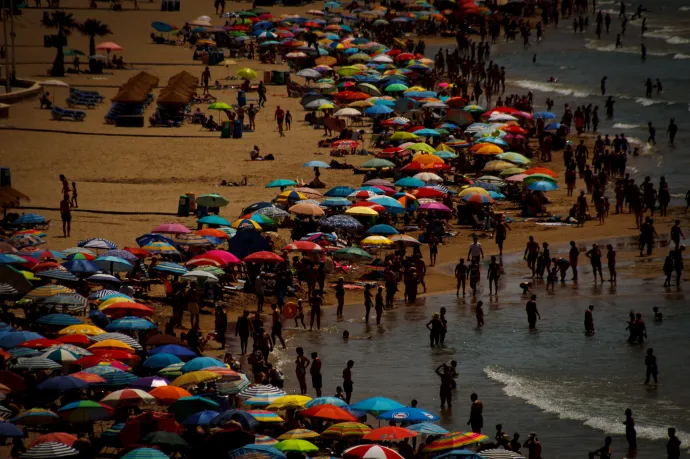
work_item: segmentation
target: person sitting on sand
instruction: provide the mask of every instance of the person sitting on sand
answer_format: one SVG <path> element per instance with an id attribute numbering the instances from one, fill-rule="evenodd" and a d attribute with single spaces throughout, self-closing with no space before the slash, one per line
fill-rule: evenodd
<path id="1" fill-rule="evenodd" d="M 250 159 L 253 161 L 259 161 L 264 159 L 260 154 L 260 150 L 258 146 L 254 145 L 253 149 L 250 153 Z"/>
<path id="2" fill-rule="evenodd" d="M 210 131 L 214 131 L 218 128 L 218 124 L 214 121 L 213 116 L 214 115 L 210 115 L 204 127 L 205 127 Z"/>

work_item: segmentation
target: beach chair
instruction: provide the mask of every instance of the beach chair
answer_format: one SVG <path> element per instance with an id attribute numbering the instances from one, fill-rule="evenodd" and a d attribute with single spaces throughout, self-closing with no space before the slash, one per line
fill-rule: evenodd
<path id="1" fill-rule="evenodd" d="M 84 106 L 90 109 L 95 108 L 96 104 L 92 99 L 84 99 L 71 96 L 66 99 L 66 104 L 71 108 L 79 106 Z"/>
<path id="2" fill-rule="evenodd" d="M 70 110 L 66 109 L 56 106 L 51 110 L 51 114 L 54 119 L 60 121 L 60 120 L 71 119 L 75 121 L 83 121 L 86 115 L 86 112 L 79 110 Z"/>

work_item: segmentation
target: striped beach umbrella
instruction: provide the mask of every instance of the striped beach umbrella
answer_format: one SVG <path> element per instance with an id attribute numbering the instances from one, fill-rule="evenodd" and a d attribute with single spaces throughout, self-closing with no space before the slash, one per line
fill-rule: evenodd
<path id="1" fill-rule="evenodd" d="M 255 438 L 254 445 L 273 446 L 280 442 L 279 441 L 272 437 L 264 435 L 255 435 Z"/>
<path id="2" fill-rule="evenodd" d="M 284 422 L 284 419 L 277 415 L 276 413 L 264 410 L 248 410 L 247 412 L 259 422 L 264 423 L 277 423 Z"/>
<path id="3" fill-rule="evenodd" d="M 240 448 L 230 451 L 229 456 L 230 459 L 248 458 L 255 459 L 286 459 L 286 455 L 272 446 L 264 445 L 250 444 Z"/>
<path id="4" fill-rule="evenodd" d="M 79 356 L 77 354 L 73 353 L 68 350 L 61 348 L 56 348 L 46 352 L 40 356 L 58 363 L 67 363 L 72 362 L 78 360 Z"/>
<path id="5" fill-rule="evenodd" d="M 31 371 L 46 370 L 50 370 L 62 368 L 62 365 L 51 360 L 41 357 L 30 357 L 26 358 L 21 358 L 17 359 L 17 361 L 12 367 L 13 370 L 24 370 Z"/>
<path id="6" fill-rule="evenodd" d="M 343 452 L 343 459 L 402 459 L 401 455 L 395 451 L 389 448 L 383 446 L 367 444 L 368 445 L 360 445 L 348 449 Z"/>
<path id="7" fill-rule="evenodd" d="M 106 333 L 99 335 L 91 337 L 91 340 L 97 343 L 108 340 L 116 340 L 121 342 L 137 350 L 143 349 L 140 343 L 130 336 L 120 333 L 112 332 L 114 333 Z"/>
<path id="8" fill-rule="evenodd" d="M 327 397 L 318 397 L 308 401 L 305 405 L 306 408 L 311 408 L 315 406 L 322 405 L 332 405 L 338 407 L 348 407 L 347 403 L 343 400 L 339 398 L 335 397 L 331 397 L 325 396 Z"/>
<path id="9" fill-rule="evenodd" d="M 43 442 L 45 443 L 40 443 L 32 447 L 18 457 L 24 459 L 49 459 L 78 456 L 79 452 L 75 449 L 62 443 L 56 442 Z"/>
<path id="10" fill-rule="evenodd" d="M 38 350 L 24 347 L 16 347 L 8 350 L 8 352 L 13 356 L 11 357 L 15 358 L 36 357 L 42 355 Z"/>
<path id="11" fill-rule="evenodd" d="M 71 314 L 77 313 L 85 310 L 88 302 L 86 298 L 79 294 L 75 293 L 70 293 L 68 294 L 59 294 L 48 297 L 38 304 L 41 308 L 56 306 L 63 311 L 65 307 L 70 315 Z"/>
<path id="12" fill-rule="evenodd" d="M 89 295 L 88 299 L 100 300 L 107 297 L 114 296 L 120 296 L 132 299 L 126 295 L 115 290 L 105 289 L 101 289 Z"/>
<path id="13" fill-rule="evenodd" d="M 331 426 L 322 433 L 322 437 L 335 438 L 361 438 L 372 430 L 370 427 L 364 424 L 356 422 L 341 422 L 343 423 L 338 423 Z"/>
<path id="14" fill-rule="evenodd" d="M 124 370 L 112 366 L 96 365 L 85 369 L 82 372 L 96 375 L 102 377 L 110 373 L 124 372 Z"/>
<path id="15" fill-rule="evenodd" d="M 253 385 L 246 388 L 240 392 L 239 397 L 243 399 L 247 400 L 251 398 L 263 395 L 272 395 L 272 394 L 280 396 L 287 395 L 282 389 L 271 385 Z"/>
<path id="16" fill-rule="evenodd" d="M 170 255 L 179 253 L 177 249 L 174 246 L 164 242 L 153 242 L 143 246 L 142 249 L 146 250 L 151 253 L 155 254 L 159 254 Z"/>
<path id="17" fill-rule="evenodd" d="M 167 455 L 159 450 L 151 448 L 138 448 L 129 452 L 121 457 L 121 459 L 170 459 Z"/>
<path id="18" fill-rule="evenodd" d="M 139 378 L 131 373 L 126 371 L 122 371 L 120 372 L 111 372 L 98 376 L 101 376 L 105 381 L 105 382 L 93 385 L 96 386 L 112 387 L 121 386 L 126 386 L 138 380 Z"/>
<path id="19" fill-rule="evenodd" d="M 488 440 L 488 436 L 482 434 L 471 432 L 453 432 L 443 436 L 428 444 L 423 451 L 425 453 L 431 453 L 451 450 L 465 446 L 483 442 L 484 441 Z"/>
<path id="20" fill-rule="evenodd" d="M 101 249 L 108 250 L 117 249 L 117 245 L 113 242 L 109 240 L 102 238 L 90 238 L 88 239 L 82 240 L 77 243 L 78 248 L 79 247 L 93 249 Z"/>
<path id="21" fill-rule="evenodd" d="M 181 369 L 184 365 L 184 361 L 179 363 L 172 364 L 158 371 L 158 374 L 170 378 L 177 378 L 183 374 Z"/>
<path id="22" fill-rule="evenodd" d="M 303 439 L 316 438 L 320 436 L 320 434 L 311 430 L 307 429 L 294 429 L 284 433 L 278 437 L 279 440 L 298 439 Z"/>
<path id="23" fill-rule="evenodd" d="M 93 422 L 95 421 L 109 419 L 114 413 L 114 409 L 107 405 L 93 401 L 87 400 L 83 400 L 81 401 L 73 402 L 66 405 L 58 410 L 59 416 L 68 422 L 75 423 Z"/>
<path id="24" fill-rule="evenodd" d="M 49 269 L 41 271 L 35 273 L 36 276 L 47 279 L 51 279 L 59 281 L 70 282 L 74 282 L 80 280 L 76 276 L 65 269 Z"/>
<path id="25" fill-rule="evenodd" d="M 42 325 L 55 325 L 64 327 L 66 326 L 84 323 L 76 317 L 70 315 L 64 314 L 59 314 L 50 314 L 40 317 L 37 322 Z"/>
<path id="26" fill-rule="evenodd" d="M 26 294 L 24 298 L 35 300 L 39 300 L 43 299 L 59 294 L 65 294 L 76 293 L 75 291 L 67 287 L 60 285 L 43 285 L 45 286 L 38 287 Z"/>
<path id="27" fill-rule="evenodd" d="M 225 395 L 233 395 L 239 393 L 246 388 L 251 384 L 248 377 L 241 373 L 239 373 L 240 377 L 237 381 L 223 382 L 219 382 L 216 384 L 219 393 Z"/>
<path id="28" fill-rule="evenodd" d="M 276 400 L 282 397 L 284 395 L 278 394 L 264 393 L 266 394 L 260 394 L 256 396 L 252 397 L 248 399 L 243 402 L 245 405 L 254 407 L 261 406 L 266 407 L 270 405 Z"/>
<path id="29" fill-rule="evenodd" d="M 109 393 L 99 402 L 115 408 L 125 406 L 137 406 L 143 404 L 150 404 L 155 403 L 156 399 L 148 393 L 139 389 L 124 389 Z"/>
<path id="30" fill-rule="evenodd" d="M 54 442 L 61 443 L 67 446 L 72 446 L 77 439 L 77 437 L 73 435 L 67 433 L 61 432 L 56 432 L 54 433 L 45 434 L 40 436 L 34 440 L 30 447 L 32 447 L 38 444 L 48 442 Z"/>
<path id="31" fill-rule="evenodd" d="M 157 271 L 171 274 L 176 275 L 182 275 L 188 272 L 188 269 L 181 265 L 175 263 L 167 262 L 160 262 L 150 269 Z"/>
<path id="32" fill-rule="evenodd" d="M 18 292 L 14 287 L 9 284 L 5 283 L 0 283 L 0 296 L 11 296 L 16 295 L 19 293 Z"/>
<path id="33" fill-rule="evenodd" d="M 34 426 L 51 425 L 60 422 L 60 416 L 50 410 L 37 408 L 33 408 L 21 413 L 10 421 L 16 425 Z"/>

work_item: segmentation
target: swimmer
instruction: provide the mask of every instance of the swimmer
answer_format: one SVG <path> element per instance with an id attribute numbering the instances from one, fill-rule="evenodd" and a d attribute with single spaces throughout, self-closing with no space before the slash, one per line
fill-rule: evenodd
<path id="1" fill-rule="evenodd" d="M 662 322 L 663 320 L 663 315 L 659 310 L 659 308 L 655 306 L 654 308 L 653 306 L 654 320 L 656 322 Z"/>
<path id="2" fill-rule="evenodd" d="M 343 340 L 347 341 L 350 340 L 370 340 L 374 338 L 371 336 L 363 337 L 355 336 L 351 336 L 348 330 L 344 330 L 342 336 Z"/>
<path id="3" fill-rule="evenodd" d="M 522 294 L 525 295 L 530 294 L 531 292 L 530 288 L 533 286 L 532 282 L 522 282 L 518 285 L 523 289 Z"/>
<path id="4" fill-rule="evenodd" d="M 588 309 L 585 312 L 584 324 L 585 332 L 588 334 L 593 334 L 595 330 L 594 328 L 594 324 L 593 315 L 594 305 L 589 305 Z"/>
<path id="5" fill-rule="evenodd" d="M 477 323 L 477 327 L 482 327 L 484 324 L 484 318 L 483 303 L 482 301 L 478 301 L 475 310 L 476 317 Z"/>
<path id="6" fill-rule="evenodd" d="M 646 372 L 646 378 L 644 384 L 648 384 L 651 376 L 654 379 L 654 383 L 657 384 L 658 382 L 657 376 L 658 374 L 658 370 L 656 357 L 654 354 L 653 348 L 647 348 L 647 354 L 645 358 Z"/>

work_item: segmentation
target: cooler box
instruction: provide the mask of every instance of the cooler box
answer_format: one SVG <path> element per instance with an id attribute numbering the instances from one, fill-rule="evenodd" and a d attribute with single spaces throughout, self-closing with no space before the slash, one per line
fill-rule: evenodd
<path id="1" fill-rule="evenodd" d="M 229 138 L 231 138 L 231 126 L 229 121 L 225 121 L 222 126 L 220 138 L 224 139 Z"/>
<path id="2" fill-rule="evenodd" d="M 181 195 L 179 198 L 177 215 L 181 217 L 188 217 L 189 215 L 189 197 L 185 195 Z"/>

